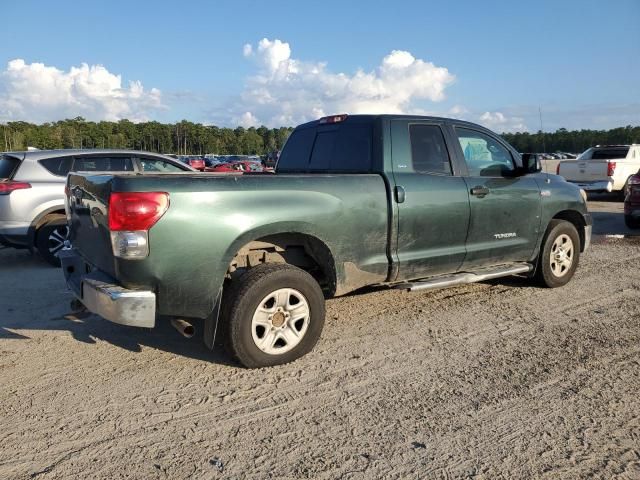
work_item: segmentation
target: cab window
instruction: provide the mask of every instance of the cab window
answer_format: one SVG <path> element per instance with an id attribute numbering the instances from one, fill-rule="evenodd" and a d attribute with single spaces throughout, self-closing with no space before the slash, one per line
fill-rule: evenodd
<path id="1" fill-rule="evenodd" d="M 419 173 L 452 175 L 452 171 L 450 161 L 443 134 L 439 126 L 435 125 L 411 124 L 409 128 L 412 164 L 414 171 Z"/>
<path id="2" fill-rule="evenodd" d="M 469 172 L 469 176 L 479 176 L 492 177 L 511 176 L 515 169 L 515 167 L 512 156 L 508 149 L 495 139 L 488 135 L 478 131 L 462 128 L 455 129 Z"/>

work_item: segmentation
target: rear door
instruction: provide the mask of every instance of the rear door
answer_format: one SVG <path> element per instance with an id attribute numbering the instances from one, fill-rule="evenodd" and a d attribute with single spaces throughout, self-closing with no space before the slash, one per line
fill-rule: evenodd
<path id="1" fill-rule="evenodd" d="M 541 195 L 537 181 L 532 175 L 516 176 L 516 160 L 512 151 L 502 140 L 486 131 L 463 125 L 453 125 L 453 133 L 456 139 L 455 148 L 459 157 L 464 160 L 467 170 L 464 179 L 469 196 L 470 212 L 470 221 L 466 244 L 466 255 L 462 269 L 469 270 L 479 266 L 495 265 L 515 261 L 529 261 L 534 252 L 540 232 Z"/>
<path id="2" fill-rule="evenodd" d="M 465 243 L 469 221 L 469 203 L 467 189 L 464 179 L 456 174 L 460 173 L 446 144 L 443 122 L 432 121 L 392 120 L 391 125 L 393 177 L 396 185 L 394 195 L 398 206 L 397 255 L 399 262 L 399 279 L 412 279 L 457 271 L 465 258 Z"/>

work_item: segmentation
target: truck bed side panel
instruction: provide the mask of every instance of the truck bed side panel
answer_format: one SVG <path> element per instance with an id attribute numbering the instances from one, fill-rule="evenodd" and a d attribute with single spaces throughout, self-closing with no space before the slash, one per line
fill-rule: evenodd
<path id="1" fill-rule="evenodd" d="M 332 253 L 335 263 L 337 295 L 368 284 L 386 281 L 388 271 L 387 243 L 388 217 L 387 195 L 383 178 L 378 174 L 332 175 L 217 176 L 199 174 L 195 175 L 120 175 L 113 177 L 111 184 L 113 191 L 165 191 L 170 193 L 170 207 L 163 217 L 149 232 L 150 256 L 140 261 L 98 258 L 106 252 L 104 246 L 87 255 L 82 241 L 77 244 L 89 261 L 117 278 L 124 287 L 140 286 L 140 278 L 151 284 L 146 286 L 158 290 L 159 314 L 204 317 L 211 312 L 216 295 L 222 283 L 230 261 L 240 248 L 248 243 L 269 235 L 294 232 L 310 235 L 323 242 Z"/>

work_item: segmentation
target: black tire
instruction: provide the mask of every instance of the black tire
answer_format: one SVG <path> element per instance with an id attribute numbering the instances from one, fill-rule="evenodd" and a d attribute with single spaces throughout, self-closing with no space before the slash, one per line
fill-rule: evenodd
<path id="1" fill-rule="evenodd" d="M 624 216 L 625 224 L 626 226 L 631 229 L 640 229 L 640 218 L 638 217 L 634 217 L 630 215 L 626 215 Z"/>
<path id="2" fill-rule="evenodd" d="M 229 288 L 224 294 L 221 320 L 224 324 L 222 330 L 229 352 L 239 363 L 248 368 L 266 367 L 288 363 L 304 355 L 313 349 L 321 334 L 325 318 L 325 306 L 323 293 L 317 281 L 305 271 L 287 264 L 262 264 L 248 270 L 245 274 L 231 282 Z M 286 288 L 291 288 L 303 295 L 307 303 L 309 313 L 307 327 L 298 343 L 291 349 L 281 354 L 264 353 L 254 342 L 252 320 L 262 300 L 273 292 Z"/>
<path id="3" fill-rule="evenodd" d="M 41 257 L 50 264 L 55 267 L 60 267 L 61 264 L 57 254 L 62 248 L 64 240 L 68 239 L 68 227 L 66 219 L 64 215 L 51 215 L 43 225 L 36 231 L 36 247 Z"/>
<path id="4" fill-rule="evenodd" d="M 581 244 L 579 235 L 574 225 L 570 222 L 563 220 L 552 220 L 549 224 L 543 240 L 537 266 L 536 277 L 537 282 L 543 286 L 551 288 L 556 288 L 566 285 L 572 278 L 579 263 L 580 252 Z M 571 258 L 571 265 L 565 271 L 558 275 L 554 272 L 551 259 L 552 250 L 555 240 L 564 235 L 568 236 L 573 244 L 573 248 Z"/>

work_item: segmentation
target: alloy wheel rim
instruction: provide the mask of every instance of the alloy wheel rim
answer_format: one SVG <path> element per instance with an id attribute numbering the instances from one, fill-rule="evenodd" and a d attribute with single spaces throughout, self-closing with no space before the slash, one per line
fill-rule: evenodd
<path id="1" fill-rule="evenodd" d="M 557 277 L 562 277 L 568 273 L 573 263 L 574 257 L 574 245 L 572 240 L 567 234 L 560 234 L 555 240 L 552 245 L 549 261 L 550 261 L 550 267 L 553 273 Z"/>
<path id="2" fill-rule="evenodd" d="M 263 298 L 257 307 L 252 318 L 251 327 L 252 338 L 255 344 L 262 352 L 272 355 L 281 355 L 295 348 L 303 339 L 308 329 L 310 321 L 310 310 L 308 302 L 304 295 L 297 290 L 290 288 L 282 288 L 272 292 Z"/>
<path id="3" fill-rule="evenodd" d="M 69 234 L 69 227 L 66 225 L 62 226 L 59 226 L 53 229 L 49 235 L 48 240 L 48 250 L 51 255 L 57 256 L 60 251 L 65 248 L 65 242 L 67 241 Z"/>

